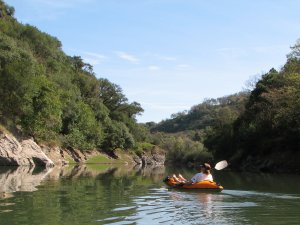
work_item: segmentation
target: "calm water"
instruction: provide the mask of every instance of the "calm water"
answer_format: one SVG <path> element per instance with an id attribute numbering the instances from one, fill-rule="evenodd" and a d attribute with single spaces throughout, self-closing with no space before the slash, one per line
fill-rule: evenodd
<path id="1" fill-rule="evenodd" d="M 226 172 L 215 172 L 214 176 L 226 189 L 220 193 L 193 191 L 180 191 L 167 189 L 161 181 L 165 176 L 174 172 L 181 172 L 187 177 L 192 176 L 195 171 L 183 170 L 161 167 L 144 169 L 123 167 L 92 166 L 88 167 L 81 166 L 53 169 L 48 171 L 34 170 L 27 168 L 0 168 L 0 225 L 27 225 L 62 224 L 66 225 L 101 224 L 226 224 L 300 224 L 300 176 L 240 173 Z"/>

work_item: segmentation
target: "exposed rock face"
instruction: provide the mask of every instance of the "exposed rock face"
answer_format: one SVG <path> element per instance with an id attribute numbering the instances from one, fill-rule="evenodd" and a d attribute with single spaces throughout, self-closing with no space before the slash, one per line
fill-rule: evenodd
<path id="1" fill-rule="evenodd" d="M 8 134 L 0 133 L 0 165 L 17 166 L 33 166 L 37 165 L 45 167 L 50 167 L 55 166 L 51 159 L 49 159 L 37 144 L 31 139 L 25 140 L 20 143 L 16 138 Z"/>
<path id="2" fill-rule="evenodd" d="M 164 165 L 165 159 L 165 152 L 161 149 L 155 146 L 151 150 L 149 149 L 144 151 L 141 155 L 129 154 L 125 154 L 119 151 L 116 151 L 115 154 L 116 158 L 124 161 L 128 163 L 126 164 L 140 165 L 143 167 L 148 166 L 146 165 L 155 166 Z"/>
<path id="3" fill-rule="evenodd" d="M 139 165 L 142 164 L 143 164 L 142 158 L 136 155 L 135 155 L 132 157 L 134 162 Z"/>
<path id="4" fill-rule="evenodd" d="M 19 156 L 18 155 L 21 151 L 21 146 L 19 142 L 14 138 L 5 134 L 1 133 L 0 134 L 0 164 L 5 166 L 6 165 L 18 166 L 19 164 L 18 160 Z"/>
<path id="5" fill-rule="evenodd" d="M 50 147 L 45 145 L 41 145 L 41 148 L 44 153 L 52 160 L 55 165 L 61 166 L 65 165 L 69 163 L 69 160 L 67 160 L 73 158 L 65 152 L 59 147 Z"/>
<path id="6" fill-rule="evenodd" d="M 143 165 L 164 165 L 165 159 L 165 155 L 163 151 L 157 147 L 154 147 L 150 152 L 146 152 L 141 156 L 141 160 Z"/>
<path id="7" fill-rule="evenodd" d="M 102 154 L 98 151 L 81 151 L 77 149 L 69 148 L 71 149 L 64 149 L 60 147 L 52 147 L 44 145 L 39 146 L 34 140 L 30 139 L 24 140 L 20 142 L 13 136 L 9 134 L 5 134 L 0 131 L 0 166 L 27 166 L 34 167 L 32 166 L 52 167 L 55 165 L 62 166 L 71 163 L 83 163 L 92 157 L 95 157 Z M 125 164 L 132 165 L 139 165 L 143 166 L 150 165 L 163 165 L 165 161 L 165 154 L 162 150 L 156 147 L 150 150 L 146 150 L 142 155 L 138 155 L 126 153 L 122 151 L 116 153 L 116 158 L 122 160 Z"/>
<path id="8" fill-rule="evenodd" d="M 21 165 L 33 165 L 47 167 L 52 167 L 55 165 L 54 164 L 51 159 L 50 160 L 42 150 L 39 145 L 38 145 L 31 139 L 28 140 L 25 140 L 21 142 L 22 152 L 21 150 L 20 159 Z"/>

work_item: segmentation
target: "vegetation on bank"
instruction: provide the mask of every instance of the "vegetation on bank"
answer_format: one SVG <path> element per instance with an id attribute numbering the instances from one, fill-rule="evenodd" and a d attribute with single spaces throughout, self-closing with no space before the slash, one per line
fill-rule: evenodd
<path id="1" fill-rule="evenodd" d="M 186 111 L 173 114 L 170 119 L 165 120 L 157 124 L 152 122 L 144 124 L 138 124 L 135 117 L 144 111 L 138 102 L 129 102 L 119 86 L 104 78 L 97 78 L 91 65 L 84 63 L 80 56 L 68 56 L 62 50 L 62 45 L 58 39 L 40 31 L 35 27 L 19 23 L 14 17 L 14 8 L 0 1 L 0 131 L 9 131 L 20 136 L 31 136 L 38 142 L 76 148 L 83 150 L 92 149 L 100 149 L 111 152 L 117 149 L 131 150 L 139 155 L 157 145 L 167 151 L 167 161 L 181 163 L 216 160 L 225 158 L 233 162 L 238 162 L 250 156 L 258 157 L 264 159 L 269 158 L 271 154 L 289 154 L 293 156 L 300 155 L 300 41 L 293 46 L 285 64 L 279 71 L 272 69 L 257 81 L 252 91 L 246 91 L 215 99 L 208 99 Z"/>
<path id="2" fill-rule="evenodd" d="M 108 151 L 112 151 L 117 148 L 126 149 L 134 149 L 138 142 L 145 142 L 148 132 L 145 127 L 137 123 L 135 117 L 144 111 L 138 102 L 129 102 L 119 86 L 104 78 L 96 78 L 92 66 L 84 62 L 80 56 L 68 56 L 63 52 L 61 43 L 58 39 L 40 31 L 32 26 L 19 23 L 14 17 L 14 8 L 7 5 L 0 0 L 0 94 L 1 98 L 0 105 L 0 123 L 9 130 L 18 135 L 34 137 L 37 142 L 49 143 L 82 149 L 102 149 Z"/>
<path id="3" fill-rule="evenodd" d="M 232 95 L 216 99 L 209 99 L 200 104 L 193 107 L 189 110 L 175 114 L 169 119 L 156 124 L 152 123 L 147 123 L 151 130 L 157 135 L 161 132 L 168 133 L 173 139 L 178 141 L 178 137 L 184 137 L 184 145 L 188 145 L 188 143 L 198 144 L 197 151 L 200 156 L 203 149 L 212 155 L 216 160 L 225 158 L 230 160 L 232 164 L 238 164 L 250 157 L 262 160 L 269 160 L 276 169 L 278 166 L 294 168 L 298 166 L 290 160 L 283 160 L 278 159 L 278 154 L 288 156 L 289 159 L 299 156 L 300 142 L 300 40 L 291 48 L 292 52 L 288 55 L 286 64 L 278 71 L 272 68 L 269 72 L 265 74 L 257 81 L 253 90 L 248 92 L 242 92 Z M 180 154 L 169 154 L 169 158 L 174 161 L 186 158 L 191 154 L 190 148 L 182 147 Z M 176 148 L 172 147 L 171 153 Z M 197 156 L 192 156 L 195 161 Z M 296 165 L 287 165 L 293 163 Z M 274 159 L 272 163 L 272 156 Z"/>
<path id="4" fill-rule="evenodd" d="M 167 160 L 173 162 L 180 163 L 212 161 L 215 155 L 213 151 L 203 144 L 213 135 L 215 135 L 217 130 L 230 130 L 231 125 L 245 109 L 245 104 L 249 96 L 249 92 L 241 92 L 236 94 L 215 99 L 207 99 L 202 103 L 194 106 L 188 111 L 181 112 L 176 114 L 173 114 L 171 118 L 163 121 L 157 124 L 148 123 L 148 125 L 151 130 L 154 143 L 167 150 Z M 225 141 L 226 137 L 220 137 L 220 139 L 224 138 Z"/>

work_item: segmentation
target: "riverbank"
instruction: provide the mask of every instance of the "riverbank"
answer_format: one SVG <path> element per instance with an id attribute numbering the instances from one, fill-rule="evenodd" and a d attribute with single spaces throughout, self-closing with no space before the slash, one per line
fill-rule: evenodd
<path id="1" fill-rule="evenodd" d="M 268 154 L 264 155 L 255 154 L 243 156 L 236 154 L 235 156 L 228 160 L 230 164 L 230 168 L 235 171 L 255 172 L 272 173 L 300 174 L 300 163 L 299 165 L 300 157 L 300 152 L 286 151 L 279 152 L 272 152 Z"/>
<path id="2" fill-rule="evenodd" d="M 117 150 L 114 153 L 114 158 L 102 152 L 95 150 L 84 151 L 72 148 L 64 148 L 56 146 L 39 145 L 31 138 L 29 139 L 19 140 L 11 134 L 1 131 L 0 132 L 0 166 L 41 166 L 45 168 L 75 163 L 85 163 L 90 164 L 105 163 L 107 164 L 112 163 L 136 165 L 163 165 L 165 161 L 165 155 L 162 150 L 155 146 L 153 148 L 143 152 L 138 155 L 132 152 L 128 152 Z"/>

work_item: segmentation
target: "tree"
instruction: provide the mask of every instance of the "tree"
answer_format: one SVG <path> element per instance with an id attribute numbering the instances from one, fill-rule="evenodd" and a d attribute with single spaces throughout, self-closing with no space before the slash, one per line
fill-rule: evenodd
<path id="1" fill-rule="evenodd" d="M 40 83 L 40 87 L 31 100 L 31 104 L 27 106 L 27 110 L 21 118 L 21 123 L 24 130 L 27 134 L 34 137 L 37 141 L 44 140 L 48 141 L 55 140 L 57 136 L 61 129 L 62 123 L 61 117 L 62 113 L 62 107 L 60 101 L 59 94 L 52 84 L 47 81 L 44 77 L 40 77 L 38 83 Z"/>
<path id="2" fill-rule="evenodd" d="M 84 62 L 80 56 L 68 56 L 62 50 L 61 42 L 57 39 L 33 26 L 20 24 L 13 16 L 14 8 L 6 5 L 0 0 L 0 28 L 1 32 L 0 39 L 0 124 L 10 126 L 11 130 L 17 130 L 21 135 L 32 136 L 39 142 L 55 142 L 64 146 L 85 149 L 89 149 L 106 147 L 110 150 L 117 148 L 127 149 L 132 148 L 137 140 L 147 140 L 147 131 L 143 126 L 139 126 L 136 122 L 135 116 L 144 111 L 138 102 L 129 102 L 119 86 L 103 78 L 97 79 L 90 64 Z"/>
<path id="3" fill-rule="evenodd" d="M 132 148 L 135 144 L 133 136 L 130 134 L 129 130 L 124 123 L 115 121 L 111 121 L 106 127 L 105 129 L 106 137 L 102 146 L 105 151 L 113 151 L 118 148 L 123 149 L 127 149 Z"/>
<path id="4" fill-rule="evenodd" d="M 102 125 L 98 122 L 96 120 L 94 113 L 90 107 L 85 103 L 83 101 L 79 101 L 74 105 L 70 115 L 66 119 L 65 117 L 65 122 L 64 126 L 66 126 L 65 135 L 67 143 L 69 146 L 81 149 L 83 150 L 96 148 L 101 146 L 104 136 Z"/>

